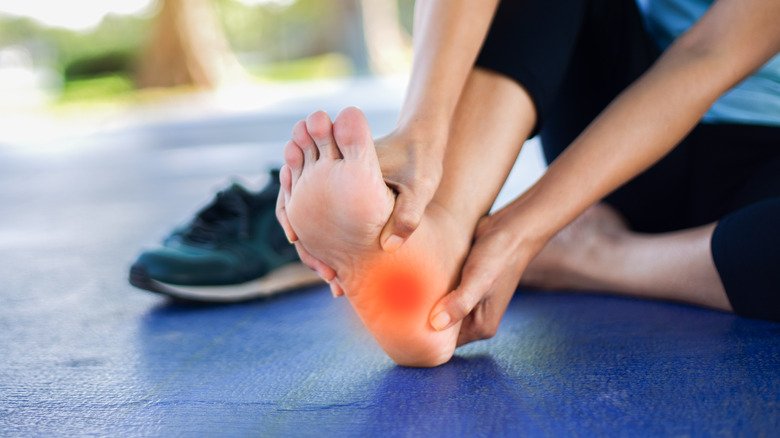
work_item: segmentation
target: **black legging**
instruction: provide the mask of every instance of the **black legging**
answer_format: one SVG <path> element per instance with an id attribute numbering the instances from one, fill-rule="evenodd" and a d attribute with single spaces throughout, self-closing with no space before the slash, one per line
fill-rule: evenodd
<path id="1" fill-rule="evenodd" d="M 694 227 L 718 221 L 711 245 L 715 264 L 735 312 L 745 316 L 780 320 L 780 128 L 740 124 L 700 124 L 670 153 L 655 165 L 607 197 L 605 201 L 624 215 L 633 230 L 642 232 L 657 233 Z M 553 161 L 617 95 L 652 65 L 661 52 L 645 31 L 641 15 L 634 0 L 543 0 L 507 1 L 501 3 L 477 62 L 477 66 L 498 72 L 515 80 L 530 94 L 538 114 L 538 127 L 547 161 Z"/>

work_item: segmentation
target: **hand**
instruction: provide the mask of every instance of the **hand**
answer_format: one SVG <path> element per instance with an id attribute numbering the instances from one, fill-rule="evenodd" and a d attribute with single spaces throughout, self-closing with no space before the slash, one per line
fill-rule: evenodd
<path id="1" fill-rule="evenodd" d="M 522 243 L 523 239 L 518 236 L 509 225 L 506 212 L 499 212 L 492 216 L 485 217 L 479 222 L 475 235 L 475 240 L 463 268 L 460 285 L 437 303 L 430 315 L 431 325 L 438 330 L 443 330 L 462 320 L 457 346 L 478 340 L 491 338 L 495 335 L 504 312 L 516 289 L 523 272 L 530 261 L 543 245 Z"/>
<path id="2" fill-rule="evenodd" d="M 397 131 L 376 141 L 376 148 L 384 180 L 397 194 L 394 210 L 380 236 L 380 242 L 383 249 L 388 252 L 394 252 L 406 241 L 417 228 L 428 205 L 432 199 L 439 185 L 442 174 L 442 165 L 446 136 L 429 129 L 424 134 L 411 134 L 405 131 Z M 438 132 L 446 132 L 446 126 L 438 126 Z"/>

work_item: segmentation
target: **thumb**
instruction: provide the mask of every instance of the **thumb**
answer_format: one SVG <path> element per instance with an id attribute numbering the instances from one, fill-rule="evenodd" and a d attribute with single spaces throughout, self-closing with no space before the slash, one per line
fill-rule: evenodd
<path id="1" fill-rule="evenodd" d="M 442 331 L 463 320 L 476 306 L 482 299 L 490 288 L 490 281 L 488 276 L 467 261 L 463 271 L 461 283 L 457 288 L 442 298 L 436 305 L 431 313 L 430 319 L 430 323 L 433 328 L 438 331 Z"/>
<path id="2" fill-rule="evenodd" d="M 406 192 L 402 192 L 396 197 L 395 206 L 392 214 L 381 234 L 380 241 L 383 249 L 387 252 L 395 252 L 411 235 L 416 230 L 420 223 L 427 204 L 427 200 L 416 196 L 412 193 Z"/>

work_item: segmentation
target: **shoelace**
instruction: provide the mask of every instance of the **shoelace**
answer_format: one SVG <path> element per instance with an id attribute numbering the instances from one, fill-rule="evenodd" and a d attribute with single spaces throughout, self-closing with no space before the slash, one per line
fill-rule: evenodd
<path id="1" fill-rule="evenodd" d="M 188 228 L 183 232 L 183 237 L 190 242 L 204 244 L 217 243 L 226 237 L 236 235 L 246 238 L 249 234 L 250 220 L 250 207 L 245 198 L 234 186 L 218 193 L 216 197 L 212 203 L 199 212 Z"/>

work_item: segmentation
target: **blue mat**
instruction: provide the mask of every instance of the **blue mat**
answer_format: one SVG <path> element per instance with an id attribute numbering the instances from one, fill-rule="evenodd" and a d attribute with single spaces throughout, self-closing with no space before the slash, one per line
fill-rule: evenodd
<path id="1" fill-rule="evenodd" d="M 66 316 L 56 309 L 17 311 L 15 321 L 3 310 L 2 345 L 11 347 L 0 368 L 0 429 L 9 434 L 230 435 L 287 436 L 397 436 L 596 435 L 771 435 L 780 429 L 779 326 L 681 306 L 605 297 L 521 293 L 513 300 L 497 338 L 461 349 L 450 363 L 432 370 L 395 367 L 363 331 L 345 300 L 333 300 L 324 288 L 316 288 L 249 304 L 215 307 L 184 306 L 157 298 L 140 316 L 131 311 L 108 314 L 94 307 Z"/>
<path id="2" fill-rule="evenodd" d="M 0 152 L 0 252 L 0 435 L 237 436 L 343 436 L 694 435 L 776 436 L 780 428 L 780 325 L 685 306 L 592 295 L 543 294 L 520 291 L 511 304 L 496 338 L 461 349 L 450 363 L 434 369 L 396 368 L 362 328 L 345 300 L 333 300 L 324 288 L 313 288 L 237 306 L 185 306 L 131 288 L 126 282 L 127 269 L 142 242 L 152 243 L 179 219 L 183 219 L 217 187 L 227 171 L 252 175 L 280 154 L 279 148 L 260 148 L 255 145 L 184 149 L 158 149 L 130 136 L 76 152 L 41 156 Z"/>

